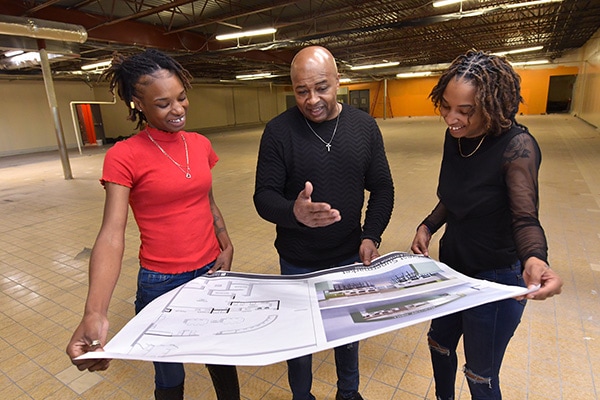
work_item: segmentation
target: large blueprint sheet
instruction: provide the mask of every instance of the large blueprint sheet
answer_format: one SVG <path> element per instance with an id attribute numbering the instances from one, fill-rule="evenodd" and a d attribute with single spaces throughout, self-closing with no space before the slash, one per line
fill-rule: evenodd
<path id="1" fill-rule="evenodd" d="M 387 332 L 475 306 L 524 294 L 527 289 L 469 278 L 428 257 L 398 252 L 393 252 L 378 258 L 368 267 L 358 264 L 303 275 L 287 276 L 222 272 L 212 276 L 200 277 L 156 299 L 122 328 L 104 348 L 105 352 L 86 353 L 82 358 L 105 358 L 232 365 L 265 365 L 312 353 Z"/>

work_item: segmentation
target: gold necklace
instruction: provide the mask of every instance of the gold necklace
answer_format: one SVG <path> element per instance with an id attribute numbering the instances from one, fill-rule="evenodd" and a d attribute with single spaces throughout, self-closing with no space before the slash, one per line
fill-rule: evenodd
<path id="1" fill-rule="evenodd" d="M 473 155 L 479 149 L 483 142 L 486 137 L 485 133 L 482 138 L 476 147 L 472 152 L 467 155 L 464 155 L 462 151 L 461 144 L 461 137 L 458 138 L 458 147 L 459 153 L 463 158 L 467 158 Z"/>
<path id="2" fill-rule="evenodd" d="M 171 160 L 185 175 L 186 179 L 191 179 L 192 175 L 191 174 L 189 159 L 188 148 L 186 140 L 183 134 L 180 135 L 183 141 L 185 149 L 186 161 L 186 170 L 184 170 L 182 166 L 169 155 L 155 140 L 146 129 L 145 132 L 149 138 L 167 158 Z"/>

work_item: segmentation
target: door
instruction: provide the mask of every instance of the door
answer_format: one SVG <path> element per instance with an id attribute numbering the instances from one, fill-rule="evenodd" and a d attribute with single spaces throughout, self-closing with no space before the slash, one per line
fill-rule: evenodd
<path id="1" fill-rule="evenodd" d="M 105 136 L 100 108 L 99 104 L 77 104 L 76 107 L 79 127 L 82 141 L 83 144 L 100 144 L 100 140 L 104 144 L 106 144 L 106 140 Z"/>
<path id="2" fill-rule="evenodd" d="M 364 111 L 368 113 L 370 112 L 370 92 L 369 88 L 364 90 L 352 90 L 349 92 L 350 100 L 350 105 Z"/>

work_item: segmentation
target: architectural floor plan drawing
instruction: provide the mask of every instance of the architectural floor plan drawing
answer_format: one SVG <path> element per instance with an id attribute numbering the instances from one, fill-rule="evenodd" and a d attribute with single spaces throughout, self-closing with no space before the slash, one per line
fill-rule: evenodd
<path id="1" fill-rule="evenodd" d="M 298 323 L 298 321 L 312 321 L 314 311 L 311 302 L 310 286 L 307 281 L 299 279 L 282 281 L 261 275 L 250 277 L 241 276 L 229 277 L 200 277 L 156 300 L 139 314 L 104 348 L 108 351 L 114 341 L 127 340 L 124 358 L 161 360 L 176 357 L 207 359 L 231 359 L 230 363 L 236 364 L 238 357 L 260 358 L 274 352 L 297 351 L 315 348 L 318 343 L 312 324 Z M 289 334 L 280 328 L 293 326 L 293 334 Z M 272 336 L 264 332 L 278 332 Z"/>
<path id="2" fill-rule="evenodd" d="M 198 278 L 156 299 L 116 334 L 104 348 L 105 352 L 88 353 L 81 358 L 115 358 L 170 362 L 208 363 L 230 365 L 265 365 L 316 352 L 404 327 L 440 316 L 493 301 L 517 296 L 528 292 L 525 288 L 502 285 L 469 278 L 430 258 L 394 251 L 377 259 L 369 266 L 358 264 L 303 275 L 289 276 L 249 274 L 226 272 Z"/>

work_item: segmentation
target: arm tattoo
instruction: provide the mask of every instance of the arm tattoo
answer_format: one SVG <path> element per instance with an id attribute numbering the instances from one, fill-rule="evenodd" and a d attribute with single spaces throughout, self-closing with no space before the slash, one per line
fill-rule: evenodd
<path id="1" fill-rule="evenodd" d="M 524 134 L 519 134 L 514 137 L 510 142 L 505 151 L 503 155 L 503 164 L 506 164 L 516 160 L 519 158 L 529 158 L 531 155 L 531 140 L 528 135 Z"/>
<path id="2" fill-rule="evenodd" d="M 225 227 L 223 226 L 219 226 L 219 221 L 220 223 L 221 219 L 218 215 L 213 213 L 213 223 L 215 231 L 215 232 L 217 235 L 221 233 L 222 232 L 226 231 Z"/>

